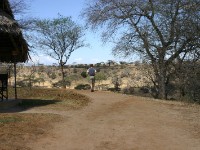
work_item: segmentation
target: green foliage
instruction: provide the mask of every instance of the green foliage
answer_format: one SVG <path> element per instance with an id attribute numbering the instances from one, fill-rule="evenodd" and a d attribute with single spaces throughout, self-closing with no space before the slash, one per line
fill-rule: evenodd
<path id="1" fill-rule="evenodd" d="M 79 48 L 84 46 L 84 42 L 80 39 L 84 36 L 82 28 L 73 21 L 72 21 L 71 17 L 66 17 L 59 15 L 57 16 L 59 17 L 52 19 L 35 20 L 35 24 L 36 28 L 39 35 L 37 39 L 39 46 L 43 47 L 47 49 L 46 54 L 53 58 L 54 59 L 58 60 L 58 61 L 61 67 L 62 66 L 66 63 L 70 56 L 73 51 Z"/>
<path id="2" fill-rule="evenodd" d="M 77 74 L 73 74 L 68 76 L 64 79 L 67 81 L 71 81 L 70 82 L 79 80 L 80 76 Z"/>
<path id="3" fill-rule="evenodd" d="M 95 80 L 99 81 L 99 83 L 103 81 L 103 80 L 107 80 L 107 78 L 106 74 L 102 72 L 98 72 L 95 76 Z"/>
<path id="4" fill-rule="evenodd" d="M 85 68 L 85 65 L 83 64 L 78 64 L 77 63 L 76 68 Z"/>
<path id="5" fill-rule="evenodd" d="M 118 62 L 122 65 L 124 65 L 128 63 L 124 61 L 123 61 Z"/>
<path id="6" fill-rule="evenodd" d="M 52 84 L 53 87 L 60 87 L 58 88 L 63 87 L 70 86 L 71 84 L 72 83 L 68 80 L 69 81 L 61 81 L 63 80 L 59 81 L 55 83 Z"/>
<path id="7" fill-rule="evenodd" d="M 76 86 L 75 89 L 78 90 L 89 90 L 91 88 L 89 84 L 80 84 Z"/>
<path id="8" fill-rule="evenodd" d="M 129 58 L 133 58 L 133 56 L 137 55 L 153 67 L 153 74 L 156 78 L 151 78 L 152 83 L 158 89 L 158 98 L 167 99 L 168 92 L 166 88 L 169 80 L 173 72 L 171 64 L 180 60 L 192 59 L 194 54 L 199 56 L 199 38 L 200 34 L 199 30 L 200 26 L 199 21 L 199 11 L 200 9 L 199 0 L 188 0 L 187 2 L 183 0 L 177 1 L 159 0 L 161 1 L 141 1 L 137 0 L 125 1 L 115 1 L 117 0 L 110 1 L 100 0 L 88 5 L 83 12 L 89 26 L 94 29 L 98 29 L 100 27 L 106 29 L 102 34 L 102 38 L 105 40 L 112 40 L 117 41 L 112 51 L 115 56 Z M 124 30 L 124 26 L 125 26 L 132 30 Z M 113 61 L 108 60 L 109 67 Z M 118 32 L 122 30 L 125 32 Z M 119 34 L 121 36 L 115 36 Z M 119 62 L 122 64 L 125 62 Z"/>
<path id="9" fill-rule="evenodd" d="M 82 77 L 85 78 L 87 77 L 87 72 L 85 71 L 84 70 L 81 74 Z"/>
<path id="10" fill-rule="evenodd" d="M 67 17 L 59 15 L 57 16 L 59 17 L 52 19 L 41 19 L 35 20 L 35 27 L 36 31 L 37 32 L 32 35 L 37 35 L 34 37 L 35 41 L 35 46 L 39 46 L 39 50 L 40 49 L 44 50 L 42 52 L 49 56 L 58 61 L 61 71 L 61 75 L 63 80 L 64 78 L 64 74 L 63 70 L 72 53 L 73 52 L 78 49 L 85 46 L 83 38 L 84 35 L 82 27 L 77 24 L 73 21 L 71 17 Z"/>
<path id="11" fill-rule="evenodd" d="M 95 65 L 96 67 L 100 67 L 101 65 L 101 63 L 96 63 Z"/>

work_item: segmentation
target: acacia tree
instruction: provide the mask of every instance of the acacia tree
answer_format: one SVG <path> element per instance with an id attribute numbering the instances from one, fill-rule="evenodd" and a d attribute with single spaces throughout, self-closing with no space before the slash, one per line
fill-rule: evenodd
<path id="1" fill-rule="evenodd" d="M 158 94 L 158 98 L 167 99 L 167 91 L 166 89 L 171 75 L 170 71 L 172 62 L 176 61 L 177 58 L 183 58 L 185 54 L 192 52 L 198 48 L 200 43 L 199 39 L 200 35 L 199 28 L 200 30 L 200 20 L 199 16 L 200 4 L 199 0 L 159 0 L 125 0 L 121 1 L 117 0 L 95 0 L 94 2 L 89 4 L 83 13 L 89 25 L 94 29 L 100 27 L 104 27 L 105 31 L 102 35 L 104 39 L 115 38 L 117 44 L 113 49 L 113 54 L 126 57 L 136 53 L 140 55 L 145 60 L 152 65 L 153 71 L 155 78 L 153 81 Z M 121 36 L 116 36 L 116 33 L 120 33 Z"/>
<path id="2" fill-rule="evenodd" d="M 44 50 L 46 54 L 56 60 L 57 60 L 61 70 L 62 76 L 62 80 L 63 82 L 65 77 L 64 70 L 64 66 L 67 62 L 73 52 L 79 48 L 85 46 L 83 41 L 82 38 L 84 36 L 82 28 L 74 22 L 72 21 L 71 17 L 64 17 L 59 15 L 58 18 L 52 19 L 35 20 L 35 28 L 37 32 L 37 36 L 36 40 L 39 46 Z"/>
<path id="3" fill-rule="evenodd" d="M 26 10 L 28 9 L 28 5 L 27 1 L 23 0 L 10 0 L 10 5 L 12 10 L 15 15 L 23 15 Z"/>
<path id="4" fill-rule="evenodd" d="M 9 0 L 11 9 L 12 9 L 12 11 L 15 16 L 15 18 L 19 24 L 21 28 L 25 31 L 29 30 L 33 28 L 32 25 L 32 24 L 34 20 L 28 13 L 28 11 L 30 7 L 31 1 L 29 0 Z"/>

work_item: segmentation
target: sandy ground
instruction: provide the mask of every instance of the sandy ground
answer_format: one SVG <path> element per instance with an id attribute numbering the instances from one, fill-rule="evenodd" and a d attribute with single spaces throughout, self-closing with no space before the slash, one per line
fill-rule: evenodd
<path id="1" fill-rule="evenodd" d="M 60 114 L 64 118 L 62 122 L 56 123 L 54 129 L 47 135 L 40 139 L 30 142 L 29 147 L 34 150 L 200 150 L 200 106 L 190 106 L 182 104 L 183 103 L 149 100 L 142 98 L 130 96 L 107 92 L 96 92 L 92 93 L 88 91 L 80 91 L 80 93 L 84 94 L 91 98 L 92 102 L 86 107 L 80 110 L 64 111 L 51 111 L 50 113 Z M 32 109 L 27 111 L 27 113 L 33 112 L 34 113 L 49 113 L 44 110 Z"/>

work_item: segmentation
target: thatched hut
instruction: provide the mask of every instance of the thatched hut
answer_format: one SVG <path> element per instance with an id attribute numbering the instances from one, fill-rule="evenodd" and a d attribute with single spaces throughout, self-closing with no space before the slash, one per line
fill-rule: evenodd
<path id="1" fill-rule="evenodd" d="M 7 0 L 0 0 L 0 62 L 14 63 L 15 81 L 15 97 L 17 100 L 16 81 L 16 63 L 19 62 L 25 62 L 28 58 L 28 46 L 26 41 L 23 36 L 20 28 L 18 24 L 14 18 L 14 16 L 10 7 L 9 1 Z M 3 90 L 6 88 L 3 87 L 3 79 L 1 80 L 2 84 L 0 94 L 2 95 L 2 100 L 3 98 Z M 8 97 L 6 96 L 5 96 L 6 98 Z"/>
<path id="2" fill-rule="evenodd" d="M 23 37 L 22 33 L 19 26 L 17 22 L 15 21 L 14 16 L 10 7 L 8 0 L 0 0 L 0 62 L 25 62 L 28 58 L 28 47 L 27 43 Z"/>

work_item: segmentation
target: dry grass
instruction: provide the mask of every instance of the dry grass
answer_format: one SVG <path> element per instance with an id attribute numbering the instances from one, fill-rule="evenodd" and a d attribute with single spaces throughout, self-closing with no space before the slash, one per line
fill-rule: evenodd
<path id="1" fill-rule="evenodd" d="M 49 130 L 51 129 L 54 122 L 60 121 L 61 117 L 57 115 L 49 114 L 19 114 L 13 113 L 15 114 L 0 114 L 0 137 L 1 145 L 0 149 L 3 150 L 14 150 L 12 149 L 18 150 L 22 150 L 29 149 L 26 145 L 29 140 L 35 140 L 41 136 L 48 133 Z"/>
<path id="2" fill-rule="evenodd" d="M 89 98 L 88 98 L 85 96 L 77 93 L 71 90 L 61 89 L 50 89 L 34 88 L 30 89 L 26 88 L 19 88 L 18 91 L 18 99 L 22 99 L 22 103 L 21 106 L 26 108 L 33 107 L 38 107 L 55 109 L 64 110 L 75 109 L 79 109 L 85 106 L 89 103 Z M 10 91 L 9 96 L 11 98 L 13 97 L 14 99 L 14 91 L 12 90 L 8 90 Z"/>
<path id="3" fill-rule="evenodd" d="M 0 113 L 0 150 L 26 150 L 30 149 L 27 144 L 30 141 L 35 140 L 41 136 L 47 135 L 49 130 L 52 129 L 54 123 L 62 120 L 61 116 L 54 114 L 28 114 L 23 112 L 21 113 Z M 75 93 L 74 91 L 61 89 L 40 89 L 36 88 L 32 89 L 22 88 L 18 88 L 18 98 L 23 100 L 20 106 L 23 109 L 21 110 L 33 108 L 48 109 L 64 110 L 75 109 L 79 109 L 85 106 L 89 103 L 89 99 L 82 95 Z M 9 89 L 9 98 L 14 98 L 14 93 L 13 89 Z"/>

